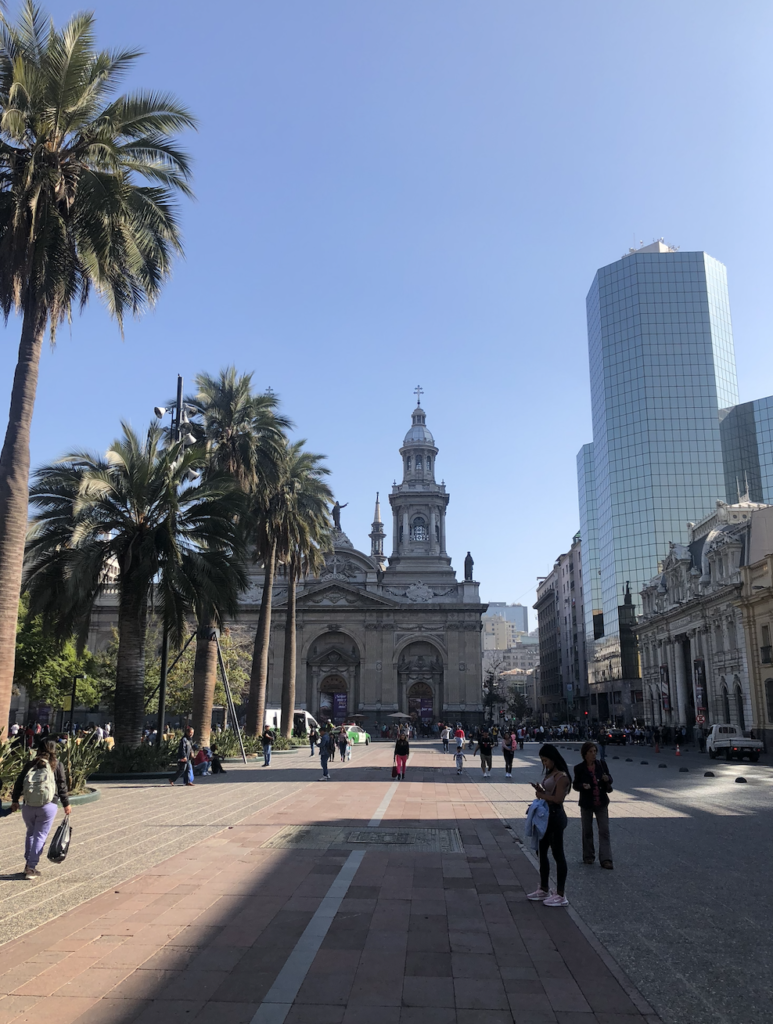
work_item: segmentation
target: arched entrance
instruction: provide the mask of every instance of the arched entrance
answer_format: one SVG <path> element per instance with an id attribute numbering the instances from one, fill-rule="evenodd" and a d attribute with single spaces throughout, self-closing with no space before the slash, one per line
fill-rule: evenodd
<path id="1" fill-rule="evenodd" d="M 410 686 L 407 693 L 408 705 L 408 714 L 425 724 L 430 723 L 434 720 L 434 694 L 431 686 L 425 682 L 417 682 Z"/>
<path id="2" fill-rule="evenodd" d="M 320 684 L 319 697 L 319 713 L 321 722 L 332 722 L 337 725 L 343 724 L 347 720 L 348 708 L 348 689 L 345 681 L 340 675 L 331 675 L 324 678 Z"/>
<path id="3" fill-rule="evenodd" d="M 360 652 L 352 637 L 338 630 L 330 630 L 314 638 L 305 654 L 307 707 L 314 709 L 320 722 L 327 721 L 341 724 L 356 711 L 359 693 Z"/>
<path id="4" fill-rule="evenodd" d="M 438 648 L 428 641 L 414 641 L 406 646 L 401 653 L 397 662 L 400 702 L 400 709 L 413 717 L 416 722 L 429 726 L 442 711 L 444 671 L 443 658 Z"/>

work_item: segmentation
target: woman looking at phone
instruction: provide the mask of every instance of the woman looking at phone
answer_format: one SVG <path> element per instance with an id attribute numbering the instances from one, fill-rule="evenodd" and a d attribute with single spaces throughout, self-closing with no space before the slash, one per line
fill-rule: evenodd
<path id="1" fill-rule="evenodd" d="M 567 874 L 567 865 L 563 847 L 563 834 L 567 824 L 566 813 L 563 806 L 565 798 L 571 787 L 571 779 L 566 762 L 554 745 L 545 743 L 538 752 L 545 772 L 540 783 L 532 782 L 536 797 L 547 802 L 549 809 L 548 824 L 544 835 L 539 843 L 540 887 L 527 895 L 530 901 L 542 901 L 546 907 L 568 907 L 568 901 L 565 895 L 565 886 Z M 548 855 L 552 852 L 557 877 L 555 894 L 549 890 L 550 863 Z"/>

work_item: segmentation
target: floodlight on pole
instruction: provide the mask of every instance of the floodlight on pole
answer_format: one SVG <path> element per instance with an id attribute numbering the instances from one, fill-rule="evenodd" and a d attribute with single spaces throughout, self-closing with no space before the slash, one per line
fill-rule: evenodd
<path id="1" fill-rule="evenodd" d="M 167 411 L 165 407 L 160 407 L 156 406 L 154 409 L 155 418 L 159 419 L 163 418 Z"/>

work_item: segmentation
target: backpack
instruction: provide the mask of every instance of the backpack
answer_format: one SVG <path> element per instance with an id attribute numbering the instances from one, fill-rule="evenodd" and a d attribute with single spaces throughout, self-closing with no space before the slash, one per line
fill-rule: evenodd
<path id="1" fill-rule="evenodd" d="M 53 801 L 57 790 L 54 772 L 49 763 L 41 767 L 33 767 L 26 774 L 23 784 L 23 793 L 25 804 L 34 807 L 41 807 Z"/>

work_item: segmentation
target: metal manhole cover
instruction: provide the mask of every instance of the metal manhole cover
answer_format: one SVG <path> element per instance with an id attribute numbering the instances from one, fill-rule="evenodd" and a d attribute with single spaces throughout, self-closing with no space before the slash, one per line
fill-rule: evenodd
<path id="1" fill-rule="evenodd" d="M 389 846 L 405 848 L 418 852 L 462 853 L 463 849 L 460 835 L 457 829 L 424 828 L 420 829 L 390 829 L 378 828 L 357 829 L 317 825 L 296 825 L 285 827 L 263 844 L 263 848 L 321 850 L 350 850 L 361 849 L 363 845 L 374 846 Z"/>

